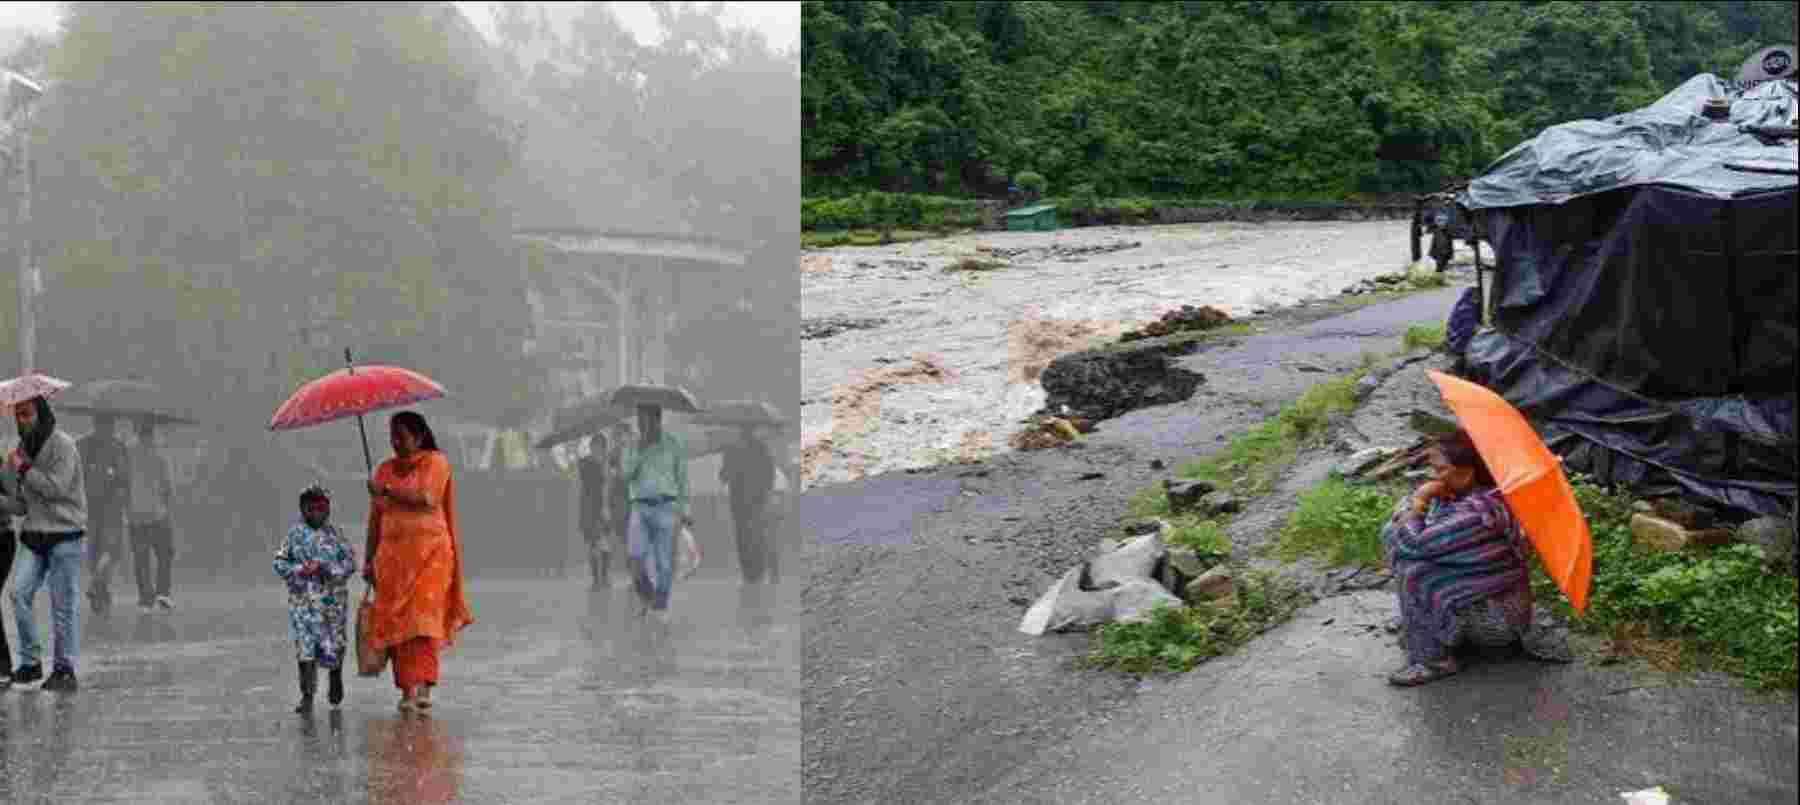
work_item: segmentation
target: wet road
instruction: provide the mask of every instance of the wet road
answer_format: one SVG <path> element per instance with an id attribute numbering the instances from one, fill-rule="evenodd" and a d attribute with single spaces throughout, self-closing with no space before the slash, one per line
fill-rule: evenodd
<path id="1" fill-rule="evenodd" d="M 445 660 L 432 716 L 401 716 L 391 679 L 346 676 L 348 694 L 340 713 L 334 715 L 322 696 L 312 718 L 291 713 L 298 694 L 292 651 L 285 637 L 285 602 L 280 589 L 187 591 L 173 613 L 144 616 L 123 605 L 104 623 L 85 614 L 79 692 L 65 696 L 22 685 L 0 695 L 0 801 L 24 803 L 127 802 L 357 802 L 388 803 L 587 802 L 792 803 L 800 800 L 799 642 L 796 586 L 758 598 L 724 575 L 698 577 L 676 588 L 672 623 L 665 635 L 636 622 L 626 588 L 592 594 L 576 579 L 536 582 L 475 578 L 468 592 L 477 620 Z M 47 604 L 40 597 L 39 619 L 47 637 Z"/>
<path id="2" fill-rule="evenodd" d="M 1586 661 L 1564 667 L 1519 661 L 1473 661 L 1462 674 L 1418 689 L 1393 689 L 1383 677 L 1402 661 L 1397 640 L 1378 628 L 1396 613 L 1392 592 L 1362 592 L 1321 601 L 1239 652 L 1203 665 L 1192 673 L 1148 680 L 1128 706 L 1090 723 L 1073 739 L 1009 769 L 999 785 L 956 801 L 970 803 L 1325 803 L 1473 803 L 1501 805 L 1559 805 L 1620 803 L 1619 793 L 1663 785 L 1677 804 L 1779 805 L 1800 800 L 1795 759 L 1800 743 L 1793 692 L 1756 693 L 1716 674 L 1674 678 L 1631 664 L 1608 666 Z"/>

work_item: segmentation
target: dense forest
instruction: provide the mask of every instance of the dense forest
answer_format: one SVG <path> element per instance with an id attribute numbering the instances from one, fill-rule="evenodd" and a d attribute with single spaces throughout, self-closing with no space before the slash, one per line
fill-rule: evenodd
<path id="1" fill-rule="evenodd" d="M 806 196 L 826 196 L 873 190 L 965 196 L 1002 194 L 1020 174 L 1040 174 L 1050 194 L 1233 199 L 1336 199 L 1424 190 L 1472 173 L 1545 126 L 1569 119 L 1599 117 L 1647 104 L 1695 73 L 1712 72 L 1729 78 L 1757 47 L 1796 39 L 1794 2 L 1423 2 L 1359 0 L 1351 2 L 830 2 L 803 3 L 803 183 Z"/>

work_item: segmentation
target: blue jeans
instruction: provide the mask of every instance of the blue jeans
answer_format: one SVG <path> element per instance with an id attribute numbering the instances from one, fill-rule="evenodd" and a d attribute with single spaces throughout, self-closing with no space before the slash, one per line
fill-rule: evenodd
<path id="1" fill-rule="evenodd" d="M 679 519 L 672 497 L 653 500 L 633 500 L 628 533 L 628 550 L 634 566 L 634 579 L 639 595 L 651 601 L 653 609 L 664 610 L 668 608 L 672 586 L 674 546 Z"/>
<path id="2" fill-rule="evenodd" d="M 74 672 L 79 651 L 80 573 L 84 551 L 83 538 L 73 538 L 56 543 L 44 555 L 28 547 L 21 550 L 14 582 L 13 603 L 18 635 L 18 667 L 40 666 L 39 636 L 35 629 L 34 600 L 39 590 L 48 581 L 52 616 L 53 668 Z"/>

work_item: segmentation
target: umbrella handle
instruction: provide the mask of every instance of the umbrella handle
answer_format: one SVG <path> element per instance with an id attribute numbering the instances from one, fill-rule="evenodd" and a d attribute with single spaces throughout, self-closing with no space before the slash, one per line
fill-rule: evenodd
<path id="1" fill-rule="evenodd" d="M 372 474 L 372 458 L 368 442 L 363 416 L 359 414 L 357 420 L 367 470 Z M 354 367 L 350 348 L 345 347 L 345 355 L 347 370 L 350 374 L 354 374 Z"/>
<path id="2" fill-rule="evenodd" d="M 369 472 L 372 473 L 372 459 L 367 437 L 366 430 L 362 415 L 357 415 L 357 422 L 361 438 L 363 451 L 365 456 L 365 465 Z"/>

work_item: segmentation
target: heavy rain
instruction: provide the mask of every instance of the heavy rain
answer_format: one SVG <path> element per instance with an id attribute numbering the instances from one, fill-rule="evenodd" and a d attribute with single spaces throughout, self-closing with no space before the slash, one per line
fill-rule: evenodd
<path id="1" fill-rule="evenodd" d="M 5 210 L 0 233 L 0 353 L 18 358 L 0 393 L 15 424 L 2 440 L 4 691 L 0 691 L 0 802 L 797 802 L 800 796 L 798 574 L 792 569 L 798 478 L 798 3 L 417 3 L 9 3 L 0 12 Z"/>

